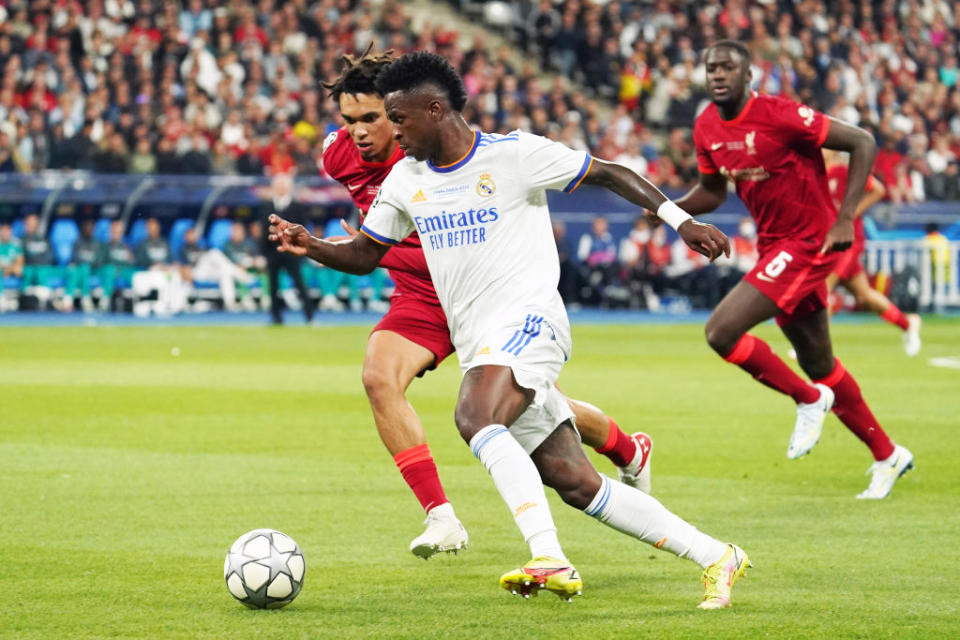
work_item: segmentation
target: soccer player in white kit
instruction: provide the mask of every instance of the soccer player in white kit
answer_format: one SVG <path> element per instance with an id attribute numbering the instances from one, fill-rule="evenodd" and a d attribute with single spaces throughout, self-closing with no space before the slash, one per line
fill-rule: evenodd
<path id="1" fill-rule="evenodd" d="M 491 475 L 530 548 L 533 560 L 501 577 L 502 587 L 529 596 L 542 587 L 568 599 L 583 589 L 579 575 L 562 551 L 542 484 L 553 487 L 564 501 L 615 529 L 702 565 L 705 595 L 700 608 L 729 607 L 732 585 L 750 563 L 741 548 L 717 541 L 670 512 L 653 497 L 599 474 L 581 449 L 569 405 L 553 385 L 571 352 L 570 325 L 557 289 L 559 266 L 544 190 L 573 190 L 583 183 L 599 184 L 656 213 L 673 226 L 688 245 L 712 259 L 729 252 L 728 239 L 713 226 L 696 223 L 647 181 L 624 167 L 598 160 L 541 137 L 518 131 L 504 136 L 472 131 L 460 113 L 467 99 L 461 78 L 444 58 L 424 51 L 403 56 L 381 72 L 376 82 L 406 159 L 398 163 L 383 183 L 359 234 L 347 241 L 330 242 L 312 237 L 304 228 L 272 215 L 270 235 L 280 250 L 306 256 L 344 272 L 363 273 L 373 270 L 387 249 L 414 231 L 418 232 L 464 375 L 454 415 L 459 432 Z"/>

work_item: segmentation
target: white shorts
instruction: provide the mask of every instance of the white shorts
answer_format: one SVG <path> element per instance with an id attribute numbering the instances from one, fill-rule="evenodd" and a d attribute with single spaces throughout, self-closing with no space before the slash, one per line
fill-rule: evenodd
<path id="1" fill-rule="evenodd" d="M 534 391 L 534 397 L 527 409 L 512 425 L 507 425 L 511 433 L 529 455 L 560 425 L 568 419 L 573 425 L 574 415 L 566 398 L 555 388 L 555 383 L 566 360 L 569 347 L 565 350 L 559 343 L 557 333 L 546 320 L 528 317 L 524 322 L 496 328 L 483 335 L 474 348 L 467 350 L 457 349 L 463 374 L 478 366 L 494 365 L 510 367 L 519 386 Z M 463 357 L 465 353 L 472 354 L 467 358 Z"/>

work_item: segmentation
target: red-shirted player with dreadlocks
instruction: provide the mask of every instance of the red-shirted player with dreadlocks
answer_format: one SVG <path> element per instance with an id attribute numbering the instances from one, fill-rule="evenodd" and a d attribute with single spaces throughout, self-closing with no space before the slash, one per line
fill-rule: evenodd
<path id="1" fill-rule="evenodd" d="M 875 151 L 875 141 L 866 131 L 830 118 L 810 108 L 781 98 L 757 94 L 748 88 L 752 75 L 748 48 L 738 41 L 722 40 L 709 47 L 704 58 L 710 104 L 697 118 L 693 130 L 700 172 L 699 184 L 675 203 L 693 215 L 714 210 L 727 199 L 727 180 L 734 182 L 738 194 L 757 223 L 759 262 L 719 303 L 706 324 L 706 340 L 719 355 L 748 372 L 760 382 L 787 395 L 797 403 L 797 419 L 786 455 L 793 460 L 807 454 L 817 442 L 830 408 L 851 431 L 866 444 L 875 458 L 870 485 L 858 498 L 881 499 L 888 495 L 897 479 L 913 466 L 913 456 L 907 449 L 892 442 L 869 409 L 854 378 L 833 355 L 826 309 L 826 279 L 854 240 L 853 215 L 863 195 Z M 746 332 L 773 316 L 796 351 L 799 365 L 814 383 L 802 379 L 776 355 L 764 341 Z M 850 153 L 849 182 L 838 211 L 831 202 L 821 147 Z"/>
<path id="2" fill-rule="evenodd" d="M 432 282 L 418 236 L 414 234 L 389 250 L 379 265 L 388 269 L 396 285 L 390 308 L 369 336 L 362 374 L 363 383 L 370 402 L 378 432 L 405 479 L 427 513 L 426 531 L 411 542 L 410 550 L 424 559 L 442 551 L 453 551 L 465 547 L 469 538 L 445 495 L 419 419 L 404 394 L 413 379 L 434 368 L 454 351 L 447 323 Z M 324 142 L 323 165 L 328 174 L 346 187 L 362 215 L 366 213 L 392 166 L 405 157 L 393 136 L 393 125 L 386 117 L 383 100 L 373 85 L 378 72 L 393 60 L 388 54 L 372 54 L 369 47 L 360 57 L 344 56 L 344 66 L 337 80 L 324 85 L 338 104 L 345 126 L 327 136 Z M 583 441 L 616 464 L 622 481 L 649 493 L 651 440 L 646 433 L 625 434 L 606 414 L 590 404 L 569 400 Z M 346 233 L 355 234 L 355 229 L 343 222 Z"/>

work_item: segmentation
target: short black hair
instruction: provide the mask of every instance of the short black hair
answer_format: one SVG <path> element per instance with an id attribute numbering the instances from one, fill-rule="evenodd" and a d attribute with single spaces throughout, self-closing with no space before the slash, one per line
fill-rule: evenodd
<path id="1" fill-rule="evenodd" d="M 434 53 L 419 51 L 403 55 L 383 70 L 376 78 L 376 86 L 379 93 L 384 96 L 395 91 L 409 91 L 426 84 L 434 85 L 445 92 L 452 108 L 458 112 L 462 111 L 467 101 L 467 95 L 463 80 L 447 59 Z"/>
<path id="2" fill-rule="evenodd" d="M 340 96 L 344 93 L 351 95 L 361 94 L 374 95 L 380 95 L 375 85 L 375 81 L 381 70 L 393 62 L 392 49 L 380 54 L 372 53 L 373 43 L 371 43 L 363 53 L 358 57 L 347 55 L 342 56 L 343 66 L 337 80 L 321 85 L 328 90 L 333 100 L 339 102 Z"/>
<path id="3" fill-rule="evenodd" d="M 710 50 L 722 47 L 732 49 L 739 53 L 748 67 L 753 56 L 752 55 L 747 45 L 740 41 L 729 39 L 723 39 L 716 42 L 707 49 L 704 55 L 706 59 L 706 55 Z"/>

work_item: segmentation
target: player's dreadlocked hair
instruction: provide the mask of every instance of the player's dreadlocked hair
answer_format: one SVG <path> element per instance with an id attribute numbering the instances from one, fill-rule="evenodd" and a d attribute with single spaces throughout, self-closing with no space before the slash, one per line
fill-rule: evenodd
<path id="1" fill-rule="evenodd" d="M 342 56 L 343 66 L 337 79 L 329 83 L 323 83 L 323 87 L 327 89 L 335 102 L 339 102 L 340 97 L 343 93 L 352 94 L 359 94 L 378 95 L 375 81 L 379 73 L 393 62 L 392 49 L 380 54 L 371 53 L 374 46 L 372 42 L 361 55 L 357 57 L 348 54 Z"/>
<path id="2" fill-rule="evenodd" d="M 409 91 L 426 84 L 433 84 L 445 92 L 453 109 L 459 112 L 463 109 L 467 101 L 467 94 L 461 77 L 445 58 L 433 53 L 421 51 L 403 55 L 383 70 L 377 77 L 375 82 L 379 94 L 385 96 L 392 91 Z"/>
<path id="3" fill-rule="evenodd" d="M 721 47 L 731 49 L 739 53 L 746 66 L 749 66 L 752 56 L 748 47 L 742 42 L 736 40 L 726 39 L 717 41 L 704 52 L 704 55 L 711 50 Z"/>

